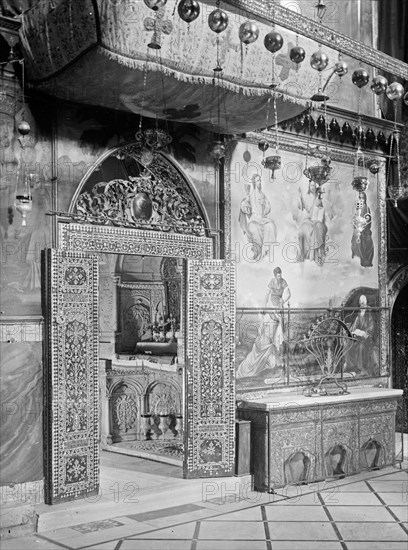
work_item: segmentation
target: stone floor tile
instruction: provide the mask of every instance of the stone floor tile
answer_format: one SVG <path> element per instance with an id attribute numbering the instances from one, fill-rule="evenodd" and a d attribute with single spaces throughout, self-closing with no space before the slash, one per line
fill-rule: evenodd
<path id="1" fill-rule="evenodd" d="M 168 539 L 164 541 L 163 539 L 151 539 L 147 540 L 142 538 L 137 540 L 134 539 L 130 540 L 128 539 L 123 541 L 120 547 L 120 550 L 190 550 L 192 546 L 192 542 L 190 539 L 182 540 L 174 540 Z"/>
<path id="2" fill-rule="evenodd" d="M 320 492 L 327 492 L 331 493 L 336 492 L 350 492 L 357 493 L 368 492 L 372 492 L 368 486 L 364 481 L 359 481 L 361 482 L 344 484 L 342 485 L 336 483 Z"/>
<path id="3" fill-rule="evenodd" d="M 335 522 L 339 521 L 348 522 L 346 521 L 355 522 L 393 522 L 395 521 L 385 507 L 380 505 L 378 506 L 328 506 L 327 509 Z"/>
<path id="4" fill-rule="evenodd" d="M 267 550 L 267 545 L 266 541 L 258 540 L 252 540 L 249 544 L 248 540 L 241 541 L 237 540 L 198 540 L 196 548 L 198 550 Z"/>
<path id="5" fill-rule="evenodd" d="M 396 542 L 388 541 L 385 546 L 384 541 L 370 541 L 368 547 L 366 542 L 358 542 L 352 541 L 354 542 L 347 541 L 346 545 L 348 550 L 407 550 L 407 541 L 401 542 Z"/>
<path id="6" fill-rule="evenodd" d="M 298 541 L 318 541 L 329 540 L 336 542 L 338 538 L 335 531 L 329 522 L 288 522 L 283 521 L 275 523 L 268 522 L 269 527 L 270 539 L 274 541 L 277 540 Z"/>
<path id="7" fill-rule="evenodd" d="M 380 480 L 389 480 L 393 481 L 398 480 L 408 481 L 408 471 L 396 469 L 395 472 L 388 474 L 383 475 L 380 477 L 376 479 Z"/>
<path id="8" fill-rule="evenodd" d="M 186 514 L 182 514 L 175 517 L 170 516 L 149 520 L 144 521 L 143 523 L 157 529 L 170 526 L 177 524 L 188 523 L 195 521 L 211 518 L 218 512 L 211 509 L 205 509 L 190 513 Z"/>
<path id="9" fill-rule="evenodd" d="M 388 492 L 407 492 L 407 486 L 408 480 L 389 480 L 378 479 L 374 480 L 368 480 L 369 485 L 373 488 L 375 492 L 381 492 L 379 493 Z"/>
<path id="10" fill-rule="evenodd" d="M 86 547 L 86 550 L 115 550 L 116 547 L 118 543 L 118 540 L 113 540 L 115 541 L 111 541 L 103 543 L 97 545 L 89 546 Z"/>
<path id="11" fill-rule="evenodd" d="M 177 516 L 174 521 L 178 521 L 178 517 L 185 514 L 195 512 L 203 509 L 202 507 L 195 504 L 186 504 L 182 505 L 159 509 L 151 511 L 128 515 L 127 517 L 135 521 L 141 522 L 145 522 L 149 520 L 166 517 L 172 517 Z"/>
<path id="12" fill-rule="evenodd" d="M 315 505 L 320 506 L 320 501 L 316 492 L 313 492 L 301 495 L 297 497 L 289 498 L 285 500 L 280 501 L 276 503 L 269 504 L 272 506 L 276 504 L 283 505 L 296 505 L 294 506 L 303 505 Z"/>
<path id="13" fill-rule="evenodd" d="M 121 526 L 114 527 L 107 529 L 103 529 L 83 534 L 71 528 L 64 528 L 46 532 L 41 534 L 49 540 L 65 544 L 69 540 L 69 547 L 73 549 L 78 549 L 84 546 L 92 545 L 113 540 L 116 540 L 150 530 L 151 526 L 133 521 L 126 517 L 120 517 L 114 519 L 121 523 Z"/>
<path id="14" fill-rule="evenodd" d="M 399 521 L 404 522 L 408 522 L 408 503 L 404 506 L 389 506 L 389 508 L 398 519 Z"/>
<path id="15" fill-rule="evenodd" d="M 397 523 L 351 522 L 344 523 L 342 522 L 336 522 L 337 527 L 344 541 L 348 544 L 347 541 L 366 541 L 367 548 L 370 548 L 371 541 L 383 541 L 383 550 L 388 549 L 384 544 L 389 541 L 396 541 L 401 542 L 407 540 L 407 535 Z"/>
<path id="16" fill-rule="evenodd" d="M 322 506 L 306 506 L 299 505 L 294 507 L 290 507 L 282 505 L 275 505 L 273 506 L 265 507 L 265 511 L 268 521 L 289 521 L 293 522 L 298 521 L 330 521 Z"/>
<path id="17" fill-rule="evenodd" d="M 363 493 L 341 492 L 334 492 L 330 493 L 321 493 L 321 496 L 327 506 L 342 505 L 349 506 L 347 505 L 356 506 L 378 506 L 380 502 L 376 496 L 372 493 Z"/>
<path id="18" fill-rule="evenodd" d="M 401 493 L 403 492 L 391 493 L 386 492 L 384 493 L 378 493 L 378 494 L 381 499 L 386 505 L 395 506 L 402 506 L 406 507 L 408 503 L 407 493 Z"/>
<path id="19" fill-rule="evenodd" d="M 313 540 L 309 541 L 294 541 L 273 541 L 273 550 L 342 550 L 341 542 L 327 541 L 317 541 Z"/>
<path id="20" fill-rule="evenodd" d="M 1 550 L 36 550 L 34 549 L 43 550 L 54 550 L 56 549 L 61 550 L 61 545 L 49 541 L 35 535 L 28 537 L 5 539 L 1 540 L 0 545 Z"/>
<path id="21" fill-rule="evenodd" d="M 155 539 L 159 540 L 168 539 L 192 540 L 193 538 L 196 526 L 196 522 L 191 522 L 189 523 L 175 526 L 157 530 L 141 534 L 140 537 L 136 535 L 127 537 L 129 539 L 135 540 L 144 539 Z"/>
<path id="22" fill-rule="evenodd" d="M 264 524 L 261 522 L 242 521 L 238 522 L 234 521 L 216 522 L 210 520 L 201 522 L 198 538 L 200 540 L 206 539 L 229 540 L 265 540 L 265 533 Z"/>
<path id="23" fill-rule="evenodd" d="M 260 505 L 255 507 L 249 508 L 216 516 L 211 518 L 211 521 L 262 521 L 262 514 Z"/>

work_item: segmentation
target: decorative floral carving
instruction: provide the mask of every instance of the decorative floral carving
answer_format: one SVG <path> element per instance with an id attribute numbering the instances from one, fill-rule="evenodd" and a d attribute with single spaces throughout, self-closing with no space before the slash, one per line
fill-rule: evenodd
<path id="1" fill-rule="evenodd" d="M 201 444 L 200 453 L 200 458 L 205 462 L 219 462 L 222 458 L 222 442 L 218 440 L 213 439 L 204 440 Z"/>
<path id="2" fill-rule="evenodd" d="M 218 475 L 226 475 L 231 473 L 234 467 L 235 429 L 235 411 L 231 403 L 235 402 L 234 383 L 234 339 L 235 334 L 233 322 L 235 310 L 233 297 L 234 275 L 233 265 L 215 260 L 200 262 L 190 262 L 187 267 L 186 279 L 188 283 L 188 303 L 186 325 L 188 331 L 186 355 L 190 359 L 187 365 L 187 384 L 194 388 L 187 394 L 187 416 L 186 420 L 191 436 L 191 442 L 186 449 L 187 470 L 191 476 Z M 211 283 L 207 288 L 203 288 L 201 280 L 216 274 L 218 282 L 222 280 L 222 286 L 214 290 Z"/>
<path id="3" fill-rule="evenodd" d="M 127 394 L 123 394 L 115 399 L 112 407 L 113 411 L 114 422 L 118 426 L 120 430 L 126 432 L 130 429 L 134 427 L 137 419 L 137 407 L 136 403 L 134 399 L 131 395 Z"/>
<path id="4" fill-rule="evenodd" d="M 99 421 L 98 417 L 99 403 L 97 350 L 98 342 L 98 324 L 97 305 L 98 282 L 97 275 L 98 269 L 97 258 L 90 258 L 82 253 L 48 249 L 46 258 L 48 275 L 46 328 L 45 332 L 47 349 L 45 374 L 46 386 L 46 398 L 45 411 L 47 428 L 45 434 L 46 458 L 45 500 L 49 504 L 74 498 L 80 494 L 95 491 L 99 482 L 98 464 L 99 454 Z"/>
<path id="5" fill-rule="evenodd" d="M 87 469 L 87 456 L 73 456 L 67 460 L 66 465 L 66 483 L 77 483 L 85 480 L 86 473 Z"/>
<path id="6" fill-rule="evenodd" d="M 75 212 L 75 219 L 89 223 L 103 225 L 112 225 L 201 236 L 205 236 L 205 224 L 186 182 L 167 160 L 157 155 L 148 170 L 141 167 L 141 172 L 139 176 L 129 176 L 128 180 L 116 179 L 95 184 L 90 192 L 86 191 L 80 194 L 76 203 Z M 136 146 L 128 146 L 122 149 L 125 155 L 129 148 Z"/>
<path id="7" fill-rule="evenodd" d="M 73 286 L 81 286 L 85 284 L 87 279 L 85 271 L 82 267 L 78 266 L 71 266 L 66 270 L 65 275 L 65 280 L 68 285 Z"/>
<path id="8" fill-rule="evenodd" d="M 395 437 L 395 410 L 398 402 L 393 396 L 376 400 L 355 401 L 337 406 L 332 403 L 312 407 L 299 405 L 298 410 L 256 410 L 242 402 L 238 409 L 240 419 L 250 420 L 255 444 L 266 452 L 255 453 L 253 463 L 255 488 L 262 490 L 284 486 L 287 482 L 285 475 L 285 462 L 295 453 L 301 452 L 309 458 L 308 481 L 315 481 L 323 478 L 327 475 L 336 475 L 332 454 L 343 454 L 338 474 L 342 471 L 347 474 L 357 473 L 367 467 L 367 455 L 364 444 L 374 439 L 381 448 L 381 455 L 377 465 L 383 466 L 392 464 L 394 459 Z"/>
<path id="9" fill-rule="evenodd" d="M 222 275 L 218 274 L 208 273 L 200 279 L 200 283 L 202 287 L 206 290 L 218 290 L 222 287 L 223 283 L 223 280 Z"/>

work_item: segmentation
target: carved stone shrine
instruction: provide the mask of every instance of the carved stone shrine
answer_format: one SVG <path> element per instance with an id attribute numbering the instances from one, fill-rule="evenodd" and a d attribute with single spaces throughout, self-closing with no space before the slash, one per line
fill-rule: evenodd
<path id="1" fill-rule="evenodd" d="M 402 395 L 402 391 L 382 388 L 355 388 L 347 395 L 308 397 L 291 393 L 280 394 L 250 401 L 242 401 L 238 407 L 238 419 L 251 421 L 251 472 L 254 476 L 254 485 L 257 490 L 273 492 L 277 488 L 290 484 L 304 484 L 328 478 L 337 479 L 369 469 L 376 469 L 395 464 L 395 414 L 398 398 Z"/>

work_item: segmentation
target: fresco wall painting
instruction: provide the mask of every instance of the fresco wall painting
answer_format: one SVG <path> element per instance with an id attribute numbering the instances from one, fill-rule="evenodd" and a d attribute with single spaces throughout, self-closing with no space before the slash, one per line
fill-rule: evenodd
<path id="1" fill-rule="evenodd" d="M 379 262 L 378 249 L 380 218 L 377 177 L 373 175 L 365 192 L 357 193 L 352 187 L 353 165 L 332 161 L 330 179 L 319 188 L 303 174 L 307 163 L 318 166 L 322 160 L 282 150 L 282 167 L 273 173 L 262 165 L 263 155 L 255 144 L 239 142 L 230 158 L 231 188 L 231 255 L 237 265 L 237 310 L 236 377 L 237 391 L 258 390 L 309 383 L 322 375 L 322 367 L 317 358 L 306 351 L 302 341 L 309 335 L 318 322 L 328 318 L 341 319 L 344 332 L 350 331 L 355 341 L 349 351 L 345 350 L 337 368 L 340 375 L 349 380 L 365 377 L 374 378 L 381 375 L 379 355 L 382 308 L 379 297 Z M 357 198 L 365 226 L 359 233 L 353 224 Z"/>

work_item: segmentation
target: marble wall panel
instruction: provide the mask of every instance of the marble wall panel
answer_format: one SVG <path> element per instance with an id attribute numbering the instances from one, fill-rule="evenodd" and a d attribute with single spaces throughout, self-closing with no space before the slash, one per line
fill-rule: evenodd
<path id="1" fill-rule="evenodd" d="M 42 479 L 43 475 L 43 443 L 42 434 L 43 430 L 42 421 L 43 402 L 42 371 L 42 343 L 22 343 L 0 343 L 1 363 L 1 421 L 0 444 L 0 485 L 7 485 Z"/>

